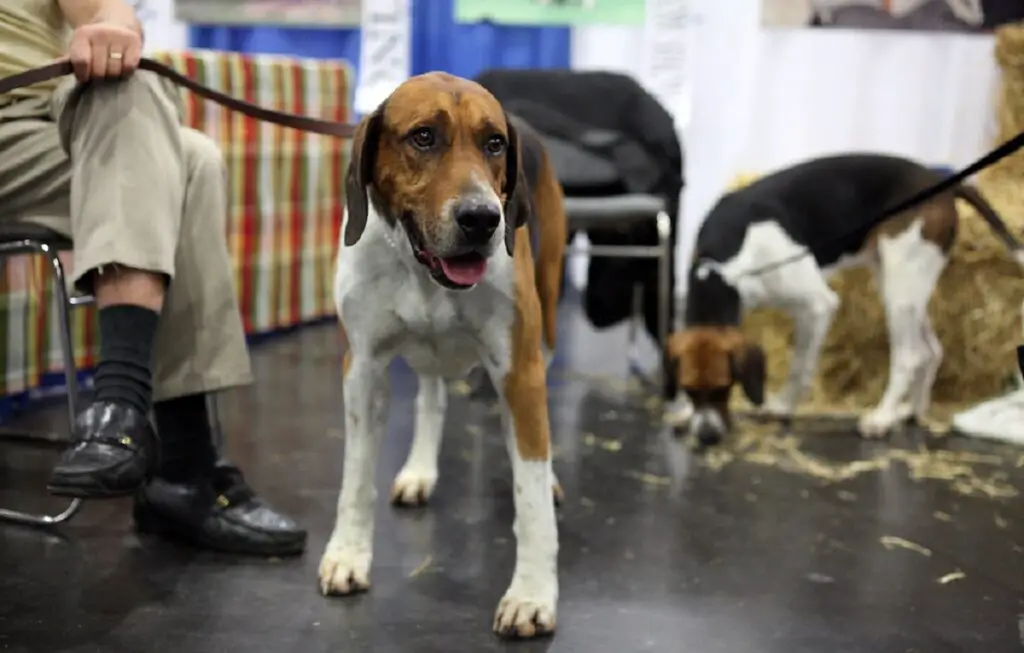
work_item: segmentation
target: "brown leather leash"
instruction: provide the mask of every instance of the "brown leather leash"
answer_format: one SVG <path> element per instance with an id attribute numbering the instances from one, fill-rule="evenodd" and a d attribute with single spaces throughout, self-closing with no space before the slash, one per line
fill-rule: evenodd
<path id="1" fill-rule="evenodd" d="M 352 124 L 340 123 L 268 109 L 215 90 L 197 82 L 168 66 L 148 58 L 142 58 L 138 69 L 152 72 L 204 98 L 257 120 L 316 134 L 340 138 L 349 138 L 353 136 L 356 126 Z M 0 79 L 0 95 L 22 88 L 68 75 L 73 73 L 72 64 L 68 61 L 59 61 L 48 65 L 32 69 Z"/>

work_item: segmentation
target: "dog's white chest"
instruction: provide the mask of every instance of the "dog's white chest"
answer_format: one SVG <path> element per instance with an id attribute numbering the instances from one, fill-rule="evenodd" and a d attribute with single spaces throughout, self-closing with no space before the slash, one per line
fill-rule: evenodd
<path id="1" fill-rule="evenodd" d="M 483 343 L 482 332 L 486 319 L 482 312 L 483 295 L 487 293 L 488 288 L 479 288 L 458 293 L 429 289 L 426 295 L 421 292 L 422 288 L 409 287 L 396 295 L 396 317 L 399 322 L 395 353 L 405 359 L 411 367 L 419 372 L 448 377 L 461 376 L 471 366 L 480 360 Z"/>
<path id="2" fill-rule="evenodd" d="M 440 287 L 412 264 L 395 259 L 398 253 L 377 231 L 381 228 L 372 221 L 363 240 L 354 248 L 342 247 L 338 262 L 335 290 L 339 313 L 350 341 L 361 341 L 362 348 L 383 364 L 396 356 L 402 357 L 417 373 L 450 378 L 462 376 L 475 364 L 481 361 L 500 364 L 510 353 L 510 334 L 514 313 L 513 271 L 511 258 L 500 252 L 490 260 L 487 274 L 479 285 L 469 290 L 455 291 Z"/>

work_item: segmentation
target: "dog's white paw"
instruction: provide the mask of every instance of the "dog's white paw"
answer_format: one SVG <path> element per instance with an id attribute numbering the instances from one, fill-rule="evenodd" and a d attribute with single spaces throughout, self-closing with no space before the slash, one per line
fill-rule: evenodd
<path id="1" fill-rule="evenodd" d="M 494 632 L 503 637 L 526 639 L 552 634 L 556 626 L 556 608 L 557 596 L 556 581 L 549 584 L 521 583 L 515 581 L 501 600 L 495 613 Z"/>
<path id="2" fill-rule="evenodd" d="M 885 437 L 907 418 L 901 416 L 902 411 L 891 411 L 876 409 L 860 417 L 858 424 L 858 431 L 862 437 L 874 439 Z"/>
<path id="3" fill-rule="evenodd" d="M 426 505 L 436 485 L 438 476 L 436 472 L 426 472 L 418 470 L 410 470 L 402 469 L 396 477 L 391 490 L 391 504 L 409 507 L 418 507 Z"/>
<path id="4" fill-rule="evenodd" d="M 795 407 L 794 403 L 789 397 L 784 394 L 773 393 L 767 397 L 759 411 L 763 415 L 775 418 L 782 418 L 791 417 L 795 412 Z"/>
<path id="5" fill-rule="evenodd" d="M 347 595 L 368 590 L 370 586 L 370 577 L 371 553 L 344 547 L 335 547 L 329 544 L 321 559 L 319 570 L 319 580 L 321 593 L 325 596 L 340 595 Z"/>
<path id="6" fill-rule="evenodd" d="M 692 402 L 685 398 L 679 398 L 672 401 L 665 406 L 663 416 L 663 421 L 668 425 L 674 427 L 685 427 L 692 418 L 695 411 Z"/>
<path id="7" fill-rule="evenodd" d="M 895 411 L 894 415 L 896 422 L 901 423 L 906 421 L 916 416 L 916 410 L 912 403 L 908 401 L 904 401 L 899 404 Z"/>

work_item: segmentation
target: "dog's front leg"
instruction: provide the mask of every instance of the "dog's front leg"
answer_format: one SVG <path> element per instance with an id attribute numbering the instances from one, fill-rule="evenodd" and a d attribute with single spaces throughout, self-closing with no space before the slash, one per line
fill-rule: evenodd
<path id="1" fill-rule="evenodd" d="M 390 390 L 386 363 L 348 352 L 344 365 L 345 447 L 342 482 L 333 532 L 321 560 L 319 571 L 320 588 L 324 595 L 344 595 L 367 590 L 370 584 L 370 571 L 374 530 L 374 512 L 376 496 L 375 475 L 379 444 L 386 426 Z"/>
<path id="2" fill-rule="evenodd" d="M 499 370 L 491 370 L 493 380 L 501 396 L 507 448 L 512 462 L 515 514 L 513 529 L 517 542 L 516 564 L 511 584 L 500 602 L 495 615 L 494 628 L 499 635 L 526 638 L 551 633 L 555 629 L 558 592 L 557 564 L 558 538 L 554 505 L 551 494 L 554 481 L 552 467 L 545 366 L 538 347 L 536 353 L 525 361 L 517 359 L 506 375 Z"/>

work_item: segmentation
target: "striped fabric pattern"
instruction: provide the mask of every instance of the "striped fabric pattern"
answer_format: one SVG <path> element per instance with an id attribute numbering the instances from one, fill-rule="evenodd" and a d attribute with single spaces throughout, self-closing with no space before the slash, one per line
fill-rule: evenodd
<path id="1" fill-rule="evenodd" d="M 260 123 L 183 91 L 183 123 L 209 134 L 222 148 L 229 170 L 228 242 L 235 269 L 235 279 L 246 332 L 253 336 L 333 316 L 332 288 L 334 259 L 344 205 L 342 177 L 351 143 Z M 160 53 L 154 57 L 208 86 L 267 107 L 342 122 L 353 120 L 350 102 L 353 75 L 348 62 L 195 50 Z M 0 280 L 0 396 L 10 397 L 38 388 L 48 376 L 63 370 L 53 283 L 47 263 L 41 257 L 19 256 L 3 260 Z M 73 310 L 73 330 L 79 371 L 93 367 L 99 343 L 93 308 Z M 70 252 L 64 259 L 72 265 Z"/>
<path id="2" fill-rule="evenodd" d="M 49 372 L 62 373 L 63 365 L 53 280 L 49 262 L 41 256 L 11 256 L 0 262 L 0 366 L 3 372 L 0 382 L 0 396 L 18 395 L 42 386 L 44 374 Z M 78 370 L 87 369 L 94 365 L 97 348 L 95 316 L 91 308 L 73 310 L 72 315 L 72 336 L 74 340 Z M 68 270 L 72 263 L 72 254 L 68 252 L 60 255 L 64 264 Z"/>
<path id="3" fill-rule="evenodd" d="M 347 142 L 261 123 L 188 93 L 184 102 L 184 123 L 211 135 L 220 145 L 230 171 L 230 212 L 228 220 L 228 237 L 246 332 L 260 334 L 328 316 L 334 312 L 331 297 L 332 267 L 343 210 L 343 176 Z M 166 53 L 157 57 L 204 84 L 265 107 L 348 123 L 352 118 L 349 103 L 351 72 L 347 62 L 298 59 L 266 55 L 248 56 L 232 53 L 196 50 L 185 53 Z"/>

